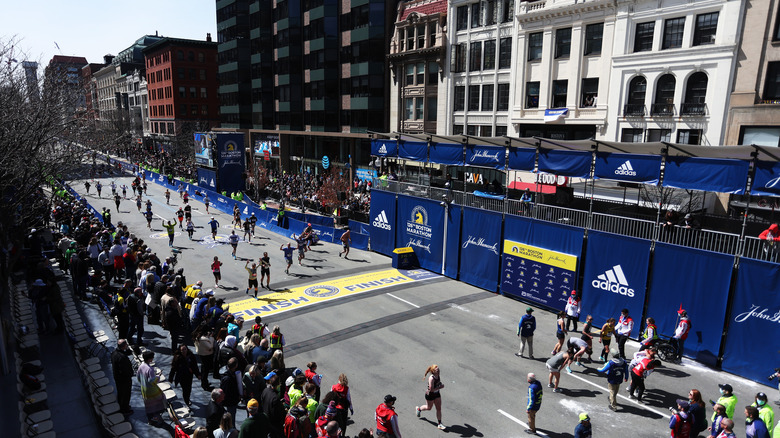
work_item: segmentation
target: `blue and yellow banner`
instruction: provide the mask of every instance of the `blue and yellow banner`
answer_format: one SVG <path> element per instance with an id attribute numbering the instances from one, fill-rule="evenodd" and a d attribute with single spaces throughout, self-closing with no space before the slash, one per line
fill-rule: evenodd
<path id="1" fill-rule="evenodd" d="M 501 284 L 502 292 L 533 301 L 544 306 L 560 310 L 564 309 L 568 296 L 575 287 L 576 279 L 577 256 L 572 255 L 533 246 L 510 240 L 504 240 L 502 277 Z"/>

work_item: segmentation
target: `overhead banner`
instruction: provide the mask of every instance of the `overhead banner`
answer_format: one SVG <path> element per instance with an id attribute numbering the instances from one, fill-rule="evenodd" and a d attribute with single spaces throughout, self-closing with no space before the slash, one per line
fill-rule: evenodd
<path id="1" fill-rule="evenodd" d="M 501 287 L 502 293 L 519 297 L 552 309 L 563 310 L 571 291 L 574 287 L 576 282 L 576 276 L 577 256 L 521 243 L 516 241 L 505 239 L 503 243 L 503 260 L 501 278 Z"/>
<path id="2" fill-rule="evenodd" d="M 493 292 L 497 290 L 499 275 L 501 240 L 502 214 L 486 210 L 463 207 L 463 222 L 460 247 L 463 260 L 468 262 L 462 264 L 460 268 L 460 279 L 465 282 Z"/>
<path id="3" fill-rule="evenodd" d="M 395 231 L 394 229 L 396 221 L 396 203 L 395 194 L 378 190 L 374 190 L 371 194 L 370 213 L 371 222 L 370 233 L 372 250 L 390 256 L 395 248 Z"/>
<path id="4" fill-rule="evenodd" d="M 654 318 L 660 334 L 667 336 L 673 335 L 677 324 L 677 311 L 681 307 L 687 311 L 692 323 L 692 329 L 685 344 L 685 354 L 703 363 L 714 365 L 718 357 L 727 305 L 734 257 L 730 255 L 711 252 L 657 242 L 655 246 L 651 279 L 648 292 L 647 314 L 644 316 Z"/>
<path id="5" fill-rule="evenodd" d="M 398 153 L 398 146 L 396 140 L 372 140 L 371 145 L 371 155 L 374 156 L 395 157 Z"/>
<path id="6" fill-rule="evenodd" d="M 539 157 L 538 168 L 540 172 L 546 172 L 558 175 L 585 178 L 590 178 L 590 171 L 592 158 L 592 154 L 589 152 L 562 150 L 551 150 L 542 148 L 539 152 Z"/>
<path id="7" fill-rule="evenodd" d="M 533 171 L 535 167 L 536 155 L 536 148 L 521 148 L 509 147 L 509 168 L 513 170 Z"/>
<path id="8" fill-rule="evenodd" d="M 473 145 L 467 145 L 466 152 L 466 164 L 470 166 L 475 166 L 492 168 L 500 170 L 504 170 L 506 167 L 506 148 L 501 146 Z"/>
<path id="9" fill-rule="evenodd" d="M 404 141 L 400 141 L 398 153 L 400 158 L 423 162 L 427 161 L 428 151 L 428 143 L 424 142 Z"/>
<path id="10" fill-rule="evenodd" d="M 661 156 L 650 155 L 623 154 L 599 152 L 596 155 L 596 160 L 594 177 L 614 180 L 636 182 L 646 184 L 657 184 L 660 176 L 661 162 Z"/>
<path id="11" fill-rule="evenodd" d="M 450 278 L 457 279 L 458 277 L 460 250 L 461 220 L 461 206 L 451 203 L 448 207 L 447 225 L 445 270 L 444 275 Z"/>
<path id="12" fill-rule="evenodd" d="M 780 264 L 755 260 L 741 259 L 737 276 L 733 302 L 729 318 L 726 322 L 727 330 L 726 341 L 723 356 L 722 369 L 763 384 L 767 383 L 766 378 L 778 365 L 776 352 L 780 350 L 780 339 L 777 335 L 780 331 L 780 296 L 777 292 L 780 288 Z M 692 326 L 696 329 L 695 319 Z"/>
<path id="13" fill-rule="evenodd" d="M 433 143 L 430 148 L 430 156 L 429 161 L 433 163 L 462 166 L 464 164 L 463 149 L 462 144 Z"/>
<path id="14" fill-rule="evenodd" d="M 666 159 L 663 186 L 688 189 L 735 194 L 743 194 L 747 179 L 749 167 L 749 162 L 740 160 L 704 158 L 676 156 L 671 156 Z"/>
<path id="15" fill-rule="evenodd" d="M 583 305 L 582 314 L 592 314 L 596 326 L 601 326 L 609 318 L 618 318 L 622 309 L 626 308 L 635 321 L 641 321 L 646 293 L 647 276 L 649 264 L 651 241 L 639 239 L 614 234 L 590 230 L 588 236 L 582 288 Z M 632 336 L 638 335 L 639 327 L 638 322 Z"/>
<path id="16" fill-rule="evenodd" d="M 751 190 L 751 194 L 761 196 L 780 196 L 780 162 L 774 162 L 756 161 L 754 168 L 755 168 L 755 173 Z"/>
<path id="17" fill-rule="evenodd" d="M 217 156 L 218 182 L 217 187 L 219 192 L 226 192 L 229 194 L 235 192 L 241 192 L 244 190 L 245 160 L 244 135 L 239 133 L 217 133 Z"/>
<path id="18" fill-rule="evenodd" d="M 212 170 L 207 169 L 200 167 L 197 168 L 198 186 L 217 192 L 216 191 L 216 173 Z"/>
<path id="19" fill-rule="evenodd" d="M 435 201 L 425 199 L 399 195 L 397 201 L 396 236 L 396 246 L 413 248 L 422 268 L 435 272 L 442 272 L 442 254 L 444 239 L 444 207 Z"/>

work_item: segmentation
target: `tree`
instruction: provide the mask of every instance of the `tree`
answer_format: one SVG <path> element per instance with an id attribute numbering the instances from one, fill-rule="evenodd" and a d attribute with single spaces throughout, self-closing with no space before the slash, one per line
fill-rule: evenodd
<path id="1" fill-rule="evenodd" d="M 318 189 L 316 193 L 318 201 L 325 208 L 325 212 L 330 213 L 337 207 L 341 205 L 341 201 L 338 200 L 338 192 L 350 192 L 350 184 L 335 168 L 331 167 L 324 179 L 322 186 Z"/>
<path id="2" fill-rule="evenodd" d="M 672 209 L 682 214 L 691 213 L 701 210 L 703 208 L 704 192 L 695 190 L 679 189 L 655 185 L 650 185 L 644 184 L 640 186 L 640 199 L 643 206 L 647 207 L 658 208 L 660 203 L 661 211 L 666 211 Z"/>

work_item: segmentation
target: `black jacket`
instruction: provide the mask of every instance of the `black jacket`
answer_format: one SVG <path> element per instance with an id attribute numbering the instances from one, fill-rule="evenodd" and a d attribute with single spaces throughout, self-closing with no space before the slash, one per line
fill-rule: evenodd
<path id="1" fill-rule="evenodd" d="M 208 433 L 209 437 L 213 436 L 214 431 L 219 428 L 220 422 L 223 416 L 226 411 L 224 407 L 215 403 L 214 401 L 210 401 L 208 405 L 207 404 L 205 419 L 206 417 L 206 426 Z"/>
<path id="2" fill-rule="evenodd" d="M 272 430 L 282 430 L 285 418 L 286 415 L 278 393 L 275 389 L 270 386 L 266 386 L 261 395 L 260 406 L 262 410 L 269 419 Z"/>
<path id="3" fill-rule="evenodd" d="M 128 356 L 118 349 L 115 349 L 111 355 L 112 368 L 115 381 L 125 381 L 123 382 L 131 381 L 135 374 L 132 365 Z"/>

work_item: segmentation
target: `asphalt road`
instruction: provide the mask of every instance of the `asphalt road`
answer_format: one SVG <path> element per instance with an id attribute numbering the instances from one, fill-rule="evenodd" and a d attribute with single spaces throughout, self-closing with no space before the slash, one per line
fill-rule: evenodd
<path id="1" fill-rule="evenodd" d="M 543 383 L 544 397 L 536 422 L 541 436 L 572 437 L 579 411 L 589 412 L 596 437 L 669 437 L 669 406 L 696 387 L 706 400 L 718 398 L 718 383 L 731 383 L 739 400 L 735 416 L 737 436 L 745 436 L 743 407 L 753 402 L 756 392 L 766 391 L 774 408 L 778 390 L 685 360 L 680 364 L 666 364 L 648 378 L 644 404 L 629 400 L 623 387 L 617 413 L 608 409 L 606 379 L 595 372 L 600 362 L 574 368 L 574 374 L 563 373 L 560 394 L 546 387 L 548 372 L 544 365 L 555 342 L 555 315 L 536 309 L 537 329 L 534 339 L 536 360 L 515 357 L 520 342 L 516 335 L 517 321 L 529 305 L 443 277 L 388 286 L 343 297 L 338 296 L 304 307 L 293 306 L 263 318 L 272 326 L 279 324 L 286 338 L 286 364 L 303 368 L 311 360 L 317 361 L 326 388 L 333 384 L 340 373 L 348 375 L 355 411 L 346 435 L 353 436 L 363 427 L 375 428 L 373 412 L 386 393 L 395 395 L 401 431 L 404 437 L 454 436 L 463 437 L 525 437 L 527 389 L 526 374 L 533 371 Z M 214 285 L 209 266 L 215 254 L 223 263 L 223 285 L 216 293 L 230 303 L 247 300 L 244 259 L 257 259 L 267 250 L 272 260 L 272 289 L 285 294 L 295 287 L 329 284 L 337 280 L 390 268 L 390 259 L 375 253 L 353 250 L 349 261 L 338 257 L 339 246 L 327 243 L 316 246 L 301 266 L 294 264 L 289 275 L 284 273 L 284 262 L 279 246 L 292 240 L 258 228 L 252 243 L 239 243 L 237 260 L 232 260 L 230 245 L 208 243 L 205 206 L 191 199 L 196 230 L 195 241 L 189 241 L 185 231 L 178 231 L 174 245 L 183 251 L 179 259 L 189 283 L 202 280 L 206 288 Z M 167 237 L 159 218 L 173 219 L 181 201 L 175 192 L 166 206 L 163 189 L 150 182 L 148 191 L 156 218 L 150 232 L 132 200 L 121 201 L 119 213 L 115 211 L 108 179 L 103 179 L 103 198 L 98 199 L 93 188 L 87 198 L 95 208 L 111 207 L 113 222 L 123 221 L 161 256 L 168 254 Z M 443 432 L 436 429 L 435 412 L 424 412 L 421 418 L 415 418 L 414 406 L 424 404 L 424 370 L 433 362 L 441 366 L 443 422 L 449 429 Z M 230 216 L 214 212 L 214 216 L 222 224 L 221 234 L 229 235 Z M 626 350 L 633 355 L 639 345 L 630 342 Z M 117 183 L 130 185 L 130 177 L 116 178 Z M 75 181 L 72 186 L 83 194 L 84 184 Z"/>

